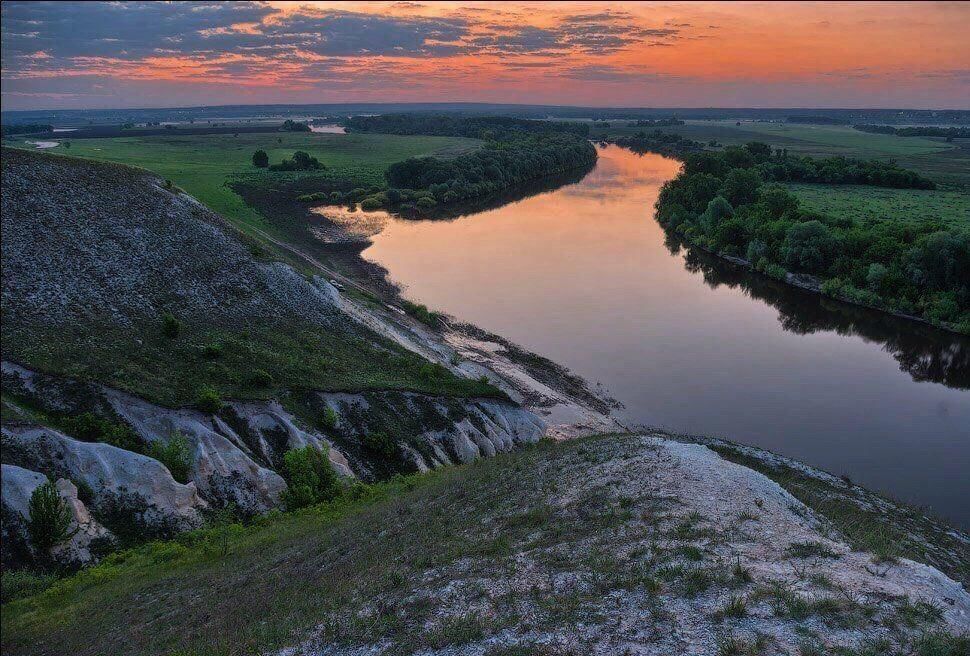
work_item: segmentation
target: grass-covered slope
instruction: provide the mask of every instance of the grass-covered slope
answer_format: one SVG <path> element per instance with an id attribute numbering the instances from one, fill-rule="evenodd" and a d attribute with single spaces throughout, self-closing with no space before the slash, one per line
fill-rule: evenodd
<path id="1" fill-rule="evenodd" d="M 103 382 L 166 405 L 190 403 L 206 388 L 236 398 L 283 396 L 300 389 L 335 390 L 399 389 L 459 395 L 495 393 L 488 385 L 458 378 L 402 348 L 378 337 L 342 315 L 335 290 L 321 281 L 308 281 L 283 264 L 260 262 L 221 218 L 145 171 L 122 166 L 4 148 L 2 162 L 3 357 L 43 371 Z"/>
<path id="2" fill-rule="evenodd" d="M 776 654 L 907 654 L 953 656 L 964 653 L 970 596 L 938 572 L 883 553 L 877 557 L 851 550 L 835 532 L 776 484 L 748 469 L 724 461 L 703 447 L 629 435 L 541 445 L 535 448 L 358 490 L 333 503 L 294 514 L 267 518 L 251 526 L 223 526 L 120 554 L 37 595 L 4 605 L 2 640 L 5 654 L 362 654 L 540 654 L 633 653 Z"/>
<path id="3" fill-rule="evenodd" d="M 351 179 L 367 184 L 383 184 L 383 170 L 391 164 L 407 158 L 433 155 L 445 158 L 475 150 L 481 143 L 471 139 L 432 136 L 418 137 L 375 135 L 351 135 L 290 132 L 200 135 L 176 135 L 69 140 L 69 147 L 62 141 L 52 152 L 137 166 L 150 170 L 184 189 L 211 209 L 225 217 L 249 234 L 258 235 L 253 228 L 270 232 L 279 237 L 288 237 L 245 202 L 231 187 L 232 182 L 244 180 L 250 185 L 258 185 L 264 181 L 277 181 L 281 175 L 253 168 L 252 155 L 257 150 L 267 151 L 270 163 L 277 163 L 301 149 L 316 158 L 326 167 L 326 171 L 282 175 L 288 177 L 321 176 L 325 179 Z"/>

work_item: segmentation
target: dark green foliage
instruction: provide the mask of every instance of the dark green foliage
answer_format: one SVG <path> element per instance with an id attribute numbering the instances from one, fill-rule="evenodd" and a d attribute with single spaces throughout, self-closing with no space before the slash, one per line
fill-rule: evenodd
<path id="1" fill-rule="evenodd" d="M 320 428 L 326 430 L 331 431 L 337 428 L 339 417 L 336 411 L 332 407 L 327 406 L 318 414 L 317 423 Z"/>
<path id="2" fill-rule="evenodd" d="M 204 412 L 215 413 L 221 409 L 223 404 L 221 397 L 215 389 L 207 385 L 203 385 L 198 392 L 196 402 L 196 407 Z"/>
<path id="3" fill-rule="evenodd" d="M 836 240 L 829 229 L 823 224 L 816 220 L 794 224 L 787 230 L 785 239 L 781 248 L 781 254 L 787 265 L 796 270 L 801 270 L 815 273 L 824 271 L 831 260 L 837 246 Z"/>
<path id="4" fill-rule="evenodd" d="M 300 122 L 286 119 L 280 128 L 282 131 L 295 132 L 311 132 L 311 129 L 308 123 Z"/>
<path id="5" fill-rule="evenodd" d="M 269 159 L 268 155 L 264 150 L 260 149 L 261 150 L 257 150 L 253 153 L 252 160 L 254 166 L 260 168 L 264 168 L 268 167 L 269 163 Z"/>
<path id="6" fill-rule="evenodd" d="M 649 134 L 643 131 L 631 136 L 609 136 L 606 140 L 639 153 L 652 152 L 671 156 L 680 157 L 703 150 L 702 144 L 677 134 L 664 133 L 658 129 Z"/>
<path id="7" fill-rule="evenodd" d="M 527 120 L 504 117 L 473 117 L 430 114 L 389 114 L 380 116 L 354 117 L 347 124 L 352 131 L 472 137 L 484 140 L 487 145 L 476 152 L 446 160 L 435 157 L 411 158 L 391 165 L 386 172 L 386 179 L 402 202 L 407 194 L 402 190 L 423 190 L 428 193 L 417 196 L 412 192 L 411 196 L 415 207 L 427 211 L 441 204 L 453 204 L 494 194 L 524 183 L 579 168 L 592 166 L 596 159 L 596 149 L 585 139 L 589 129 L 585 124 Z M 377 209 L 377 203 L 368 203 L 363 209 Z M 392 203 L 396 202 L 389 194 L 386 199 Z M 368 202 L 361 197 L 353 200 Z"/>
<path id="8" fill-rule="evenodd" d="M 312 504 L 330 500 L 336 497 L 340 490 L 339 479 L 329 460 L 327 448 L 325 444 L 321 450 L 311 446 L 289 450 L 284 454 L 283 465 L 283 474 L 288 486 L 282 497 L 284 504 L 288 510 L 298 509 Z"/>
<path id="9" fill-rule="evenodd" d="M 255 369 L 250 377 L 250 382 L 254 387 L 261 388 L 267 388 L 272 387 L 274 380 L 271 374 L 262 369 Z"/>
<path id="10" fill-rule="evenodd" d="M 176 339 L 180 334 L 182 330 L 182 322 L 169 312 L 162 315 L 162 331 L 164 335 L 170 339 Z"/>
<path id="11" fill-rule="evenodd" d="M 85 412 L 78 415 L 61 418 L 57 423 L 64 432 L 79 440 L 87 442 L 101 442 L 131 451 L 140 452 L 143 444 L 131 428 L 124 424 L 101 417 L 91 412 Z"/>
<path id="12" fill-rule="evenodd" d="M 280 164 L 275 164 L 268 167 L 272 171 L 297 171 L 320 170 L 325 168 L 317 158 L 310 156 L 306 151 L 296 151 L 291 159 L 283 159 Z"/>
<path id="13" fill-rule="evenodd" d="M 430 310 L 423 304 L 416 303 L 402 299 L 401 304 L 403 308 L 408 314 L 429 326 L 435 327 L 439 325 L 443 317 L 441 314 Z"/>
<path id="14" fill-rule="evenodd" d="M 35 572 L 25 569 L 20 570 L 4 570 L 0 575 L 0 601 L 5 604 L 11 601 L 28 597 L 39 593 L 51 586 L 57 579 L 53 574 Z"/>
<path id="15" fill-rule="evenodd" d="M 397 455 L 398 447 L 393 438 L 385 432 L 381 431 L 377 431 L 364 434 L 361 440 L 364 447 L 373 452 L 390 459 Z"/>
<path id="16" fill-rule="evenodd" d="M 758 173 L 747 168 L 733 168 L 727 175 L 719 192 L 732 206 L 736 206 L 753 203 L 757 198 L 762 181 Z"/>
<path id="17" fill-rule="evenodd" d="M 521 132 L 542 133 L 551 131 L 571 134 L 585 138 L 589 133 L 589 127 L 586 123 L 576 122 L 541 121 L 499 116 L 465 116 L 457 114 L 424 112 L 414 113 L 383 114 L 372 116 L 355 116 L 344 122 L 348 131 L 409 135 L 455 136 L 488 139 L 490 134 L 506 132 Z"/>
<path id="18" fill-rule="evenodd" d="M 929 188 L 933 183 L 891 164 L 834 158 L 817 160 L 773 152 L 765 144 L 752 143 L 742 148 L 734 147 L 719 153 L 705 152 L 688 156 L 681 174 L 663 186 L 656 206 L 659 223 L 690 243 L 725 255 L 746 258 L 755 269 L 779 280 L 786 280 L 789 271 L 817 276 L 821 292 L 853 302 L 911 315 L 967 333 L 970 328 L 970 231 L 955 225 L 950 227 L 930 217 L 921 222 L 894 222 L 820 215 L 802 208 L 794 195 L 773 181 L 790 179 Z"/>
<path id="19" fill-rule="evenodd" d="M 863 124 L 853 126 L 854 129 L 865 132 L 881 134 L 889 134 L 906 137 L 911 136 L 937 137 L 954 138 L 970 138 L 970 127 L 963 126 L 959 127 L 919 126 L 898 127 L 889 125 L 881 125 Z"/>
<path id="20" fill-rule="evenodd" d="M 29 501 L 28 509 L 27 530 L 31 543 L 42 556 L 48 556 L 51 549 L 71 537 L 70 527 L 73 517 L 68 505 L 60 496 L 54 484 L 49 481 L 35 488 Z"/>
<path id="21" fill-rule="evenodd" d="M 190 445 L 187 440 L 181 433 L 176 432 L 170 436 L 167 442 L 152 442 L 146 450 L 146 454 L 162 463 L 166 467 L 177 482 L 184 484 L 190 480 L 193 461 Z"/>
<path id="22" fill-rule="evenodd" d="M 21 134 L 46 133 L 52 132 L 54 126 L 47 124 L 18 124 L 14 125 L 2 125 L 2 135 L 7 136 Z"/>

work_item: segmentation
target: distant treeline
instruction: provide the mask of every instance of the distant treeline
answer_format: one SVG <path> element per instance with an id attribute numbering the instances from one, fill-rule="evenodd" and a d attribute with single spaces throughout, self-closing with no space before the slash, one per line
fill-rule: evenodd
<path id="1" fill-rule="evenodd" d="M 437 206 L 455 204 L 506 191 L 518 185 L 573 170 L 592 167 L 596 160 L 596 151 L 586 138 L 588 125 L 573 123 L 523 120 L 509 117 L 469 117 L 421 114 L 390 114 L 370 117 L 354 117 L 347 122 L 347 128 L 352 131 L 397 134 L 458 136 L 482 139 L 486 143 L 480 150 L 450 159 L 432 157 L 412 158 L 391 165 L 384 174 L 391 189 L 361 202 L 364 209 L 375 209 L 380 206 L 395 207 L 402 203 L 413 204 L 409 209 L 430 212 Z"/>
<path id="2" fill-rule="evenodd" d="M 604 140 L 629 149 L 638 153 L 653 152 L 681 159 L 691 153 L 703 151 L 703 144 L 677 134 L 665 133 L 659 130 L 649 133 L 642 131 L 634 135 L 607 136 Z"/>
<path id="3" fill-rule="evenodd" d="M 345 121 L 345 127 L 348 131 L 371 132 L 390 134 L 412 135 L 455 136 L 489 140 L 504 139 L 517 132 L 538 133 L 566 133 L 586 137 L 589 133 L 589 125 L 579 122 L 543 121 L 516 118 L 505 116 L 467 116 L 452 114 L 424 113 L 406 113 L 402 114 L 386 114 L 374 116 L 355 116 Z"/>
<path id="4" fill-rule="evenodd" d="M 856 223 L 847 218 L 822 215 L 799 207 L 799 199 L 773 180 L 793 180 L 827 182 L 865 178 L 894 182 L 923 180 L 918 174 L 887 164 L 840 159 L 815 160 L 788 156 L 760 142 L 742 147 L 730 147 L 721 152 L 704 152 L 687 156 L 682 172 L 663 186 L 657 202 L 657 218 L 664 227 L 687 242 L 722 255 L 748 260 L 758 272 L 789 282 L 788 272 L 809 274 L 820 279 L 820 292 L 853 302 L 923 318 L 970 334 L 970 230 L 948 227 L 939 221 L 907 222 L 877 221 Z M 813 175 L 791 175 L 799 171 L 814 171 Z"/>
<path id="5" fill-rule="evenodd" d="M 19 124 L 15 125 L 2 125 L 2 135 L 4 136 L 21 134 L 44 133 L 49 133 L 53 131 L 53 126 L 48 124 Z"/>
<path id="6" fill-rule="evenodd" d="M 666 119 L 648 120 L 638 120 L 629 124 L 628 127 L 667 127 L 684 125 L 685 121 L 675 118 L 664 118 Z"/>
<path id="7" fill-rule="evenodd" d="M 846 119 L 832 116 L 816 115 L 796 115 L 787 117 L 786 121 L 790 123 L 828 125 L 846 125 L 850 122 Z"/>
<path id="8" fill-rule="evenodd" d="M 970 127 L 955 127 L 921 126 L 898 127 L 889 125 L 861 124 L 863 125 L 853 125 L 854 129 L 869 133 L 888 134 L 905 137 L 914 136 L 944 137 L 947 138 L 970 138 Z"/>

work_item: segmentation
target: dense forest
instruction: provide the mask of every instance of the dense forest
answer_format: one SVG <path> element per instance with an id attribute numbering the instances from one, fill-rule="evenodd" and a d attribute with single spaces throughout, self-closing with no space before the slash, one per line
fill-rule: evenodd
<path id="1" fill-rule="evenodd" d="M 911 126 L 905 127 L 899 127 L 888 125 L 862 124 L 860 125 L 853 125 L 854 129 L 865 132 L 883 134 L 890 134 L 903 137 L 914 136 L 942 137 L 950 139 L 955 138 L 970 138 L 970 127 Z"/>
<path id="2" fill-rule="evenodd" d="M 818 214 L 799 207 L 799 199 L 775 181 L 789 180 L 839 182 L 866 179 L 889 187 L 908 181 L 916 188 L 925 188 L 926 181 L 917 174 L 888 164 L 841 159 L 809 160 L 773 151 L 766 144 L 752 143 L 746 146 L 688 155 L 682 173 L 664 185 L 657 203 L 657 218 L 665 228 L 692 244 L 726 256 L 745 259 L 761 272 L 785 281 L 790 273 L 814 275 L 820 282 L 820 292 L 847 300 L 917 317 L 970 334 L 970 231 L 929 219 L 918 223 L 871 220 L 861 222 Z M 791 175 L 791 171 L 815 171 L 811 176 Z"/>
<path id="3" fill-rule="evenodd" d="M 480 139 L 486 143 L 480 150 L 450 159 L 432 157 L 412 158 L 390 165 L 385 174 L 389 188 L 360 200 L 362 209 L 372 210 L 384 207 L 419 213 L 433 213 L 437 208 L 465 202 L 504 192 L 519 185 L 569 171 L 591 167 L 596 162 L 596 151 L 586 138 L 588 126 L 578 123 L 527 120 L 508 117 L 467 117 L 442 114 L 387 114 L 378 116 L 353 117 L 345 124 L 349 131 L 413 135 L 459 136 Z M 359 199 L 339 194 L 321 192 L 301 196 L 301 200 L 340 203 Z"/>

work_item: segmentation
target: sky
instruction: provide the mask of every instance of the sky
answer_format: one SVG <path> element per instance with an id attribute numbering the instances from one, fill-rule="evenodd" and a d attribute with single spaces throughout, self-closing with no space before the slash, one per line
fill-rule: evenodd
<path id="1" fill-rule="evenodd" d="M 184 106 L 265 103 L 398 102 L 485 102 L 642 107 L 882 107 L 970 109 L 970 2 L 903 3 L 623 2 L 22 2 L 2 2 L 2 102 L 5 110 Z"/>

